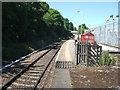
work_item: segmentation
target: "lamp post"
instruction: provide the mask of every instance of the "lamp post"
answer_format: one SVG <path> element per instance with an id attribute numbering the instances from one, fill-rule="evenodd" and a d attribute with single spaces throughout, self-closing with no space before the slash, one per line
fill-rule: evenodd
<path id="1" fill-rule="evenodd" d="M 80 40 L 79 33 L 79 26 L 78 29 L 78 42 Z M 80 13 L 80 11 L 76 11 L 79 13 Z"/>
<path id="2" fill-rule="evenodd" d="M 81 28 L 81 35 L 82 33 L 82 23 L 81 26 L 80 30 Z M 80 11 L 76 11 L 79 13 L 80 13 Z"/>

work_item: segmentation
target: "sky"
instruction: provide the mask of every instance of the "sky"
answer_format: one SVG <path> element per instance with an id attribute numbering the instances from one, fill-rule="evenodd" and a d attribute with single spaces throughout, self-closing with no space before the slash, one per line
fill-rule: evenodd
<path id="1" fill-rule="evenodd" d="M 96 27 L 97 26 L 105 24 L 106 20 L 106 19 L 110 17 L 110 15 L 118 15 L 118 2 L 46 2 L 49 4 L 50 8 L 52 8 L 58 10 L 64 18 L 68 18 L 70 22 L 72 22 L 74 26 L 78 28 L 79 25 L 82 24 L 86 24 L 87 27 L 92 28 Z"/>

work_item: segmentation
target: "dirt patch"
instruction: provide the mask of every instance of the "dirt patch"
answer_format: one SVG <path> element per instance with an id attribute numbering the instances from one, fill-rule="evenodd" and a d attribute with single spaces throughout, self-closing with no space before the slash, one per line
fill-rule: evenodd
<path id="1" fill-rule="evenodd" d="M 120 68 L 119 68 L 115 66 L 116 67 L 112 66 L 107 67 L 109 66 L 94 67 L 90 67 L 80 66 L 75 69 L 70 70 L 71 80 L 72 80 L 71 82 L 73 83 L 71 83 L 73 86 L 73 88 L 116 88 L 120 86 L 120 82 L 119 80 L 120 76 L 118 75 L 120 72 Z"/>

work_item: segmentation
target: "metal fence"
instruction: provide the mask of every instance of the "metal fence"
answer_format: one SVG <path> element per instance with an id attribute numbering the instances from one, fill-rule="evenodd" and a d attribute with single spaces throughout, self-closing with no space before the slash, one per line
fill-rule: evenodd
<path id="1" fill-rule="evenodd" d="M 106 44 L 114 46 L 119 46 L 119 44 L 120 38 L 118 33 L 120 32 L 119 29 L 120 29 L 119 25 L 120 27 L 120 22 L 118 22 L 118 20 L 113 21 L 115 22 L 109 22 L 103 25 L 99 26 L 95 29 L 93 33 L 95 34 L 95 39 L 97 42 Z"/>

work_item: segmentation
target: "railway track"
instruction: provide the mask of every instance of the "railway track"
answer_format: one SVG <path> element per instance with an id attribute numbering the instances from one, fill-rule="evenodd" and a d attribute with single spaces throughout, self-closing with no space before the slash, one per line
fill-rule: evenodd
<path id="1" fill-rule="evenodd" d="M 27 64 L 24 62 L 28 62 L 25 60 L 21 63 L 23 64 L 17 65 L 13 65 L 8 68 L 13 68 L 10 70 L 14 70 L 10 72 L 12 72 L 16 73 L 14 72 L 16 69 L 17 73 L 11 76 L 3 70 L 3 74 L 4 72 L 3 76 L 4 78 L 4 75 L 8 76 L 9 80 L 3 83 L 3 87 L 2 85 L 1 90 L 12 89 L 30 89 L 35 90 L 37 88 L 42 88 L 44 87 L 45 79 L 46 77 L 47 79 L 47 74 L 49 74 L 54 62 L 56 55 L 58 52 L 62 44 L 63 43 L 56 43 L 42 54 L 40 54 L 40 56 L 34 60 L 32 60 L 28 63 Z M 9 78 L 9 76 L 11 77 L 13 78 Z"/>

